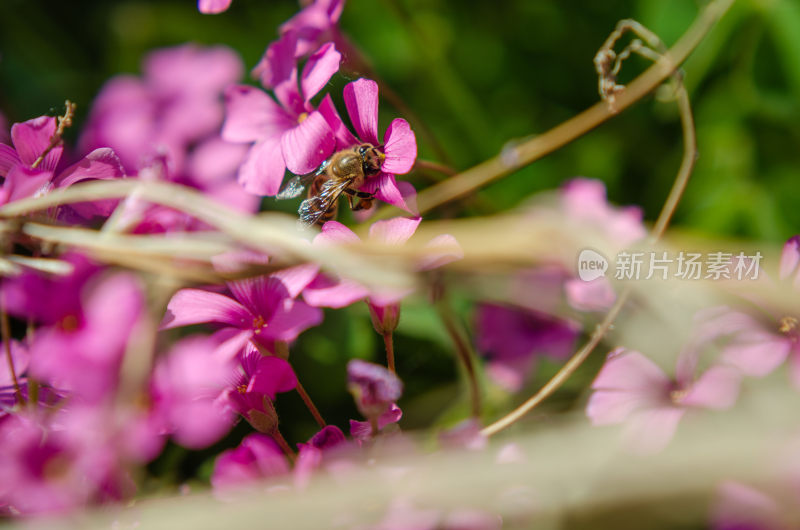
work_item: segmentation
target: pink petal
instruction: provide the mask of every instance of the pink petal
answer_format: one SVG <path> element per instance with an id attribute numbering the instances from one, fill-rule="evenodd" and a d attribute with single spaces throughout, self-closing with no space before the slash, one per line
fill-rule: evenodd
<path id="1" fill-rule="evenodd" d="M 417 148 L 416 139 L 414 134 L 406 120 L 400 119 L 394 119 L 384 135 L 384 151 L 386 158 L 382 166 L 384 172 L 395 174 L 404 174 L 409 172 L 413 168 L 417 155 Z"/>
<path id="2" fill-rule="evenodd" d="M 715 530 L 777 530 L 785 527 L 785 523 L 782 519 L 782 514 L 778 504 L 775 500 L 762 492 L 746 485 L 731 481 L 727 481 L 718 486 L 717 499 L 713 506 L 711 519 Z"/>
<path id="3" fill-rule="evenodd" d="M 739 388 L 742 377 L 741 373 L 733 367 L 718 365 L 710 368 L 688 389 L 688 393 L 679 401 L 681 405 L 721 410 L 731 408 L 735 402 L 739 392 Z"/>
<path id="4" fill-rule="evenodd" d="M 640 453 L 649 454 L 658 452 L 665 448 L 674 436 L 677 426 L 686 410 L 673 407 L 662 407 L 635 413 L 623 429 L 623 437 L 632 449 Z"/>
<path id="5" fill-rule="evenodd" d="M 289 171 L 298 175 L 308 173 L 320 166 L 333 152 L 336 145 L 333 132 L 323 117 L 318 111 L 313 111 L 301 123 L 283 133 L 281 137 L 281 148 L 286 165 Z"/>
<path id="6" fill-rule="evenodd" d="M 17 165 L 12 168 L 7 175 L 0 191 L 0 205 L 13 201 L 46 193 L 51 187 L 50 183 L 53 175 L 51 171 L 34 169 L 30 169 L 22 165 Z"/>
<path id="7" fill-rule="evenodd" d="M 281 148 L 280 140 L 276 136 L 261 141 L 253 145 L 239 170 L 238 180 L 247 192 L 258 195 L 267 196 L 275 196 L 280 189 L 286 170 Z"/>
<path id="8" fill-rule="evenodd" d="M 642 401 L 638 395 L 629 391 L 607 390 L 598 390 L 593 393 L 587 402 L 586 413 L 593 425 L 609 425 L 622 423 L 633 411 L 645 407 L 648 403 Z"/>
<path id="9" fill-rule="evenodd" d="M 320 307 L 341 308 L 349 305 L 368 296 L 369 292 L 366 288 L 351 280 L 347 279 L 342 279 L 338 281 L 333 281 L 324 276 L 320 276 L 303 291 L 303 297 L 311 306 Z"/>
<path id="10" fill-rule="evenodd" d="M 405 289 L 395 288 L 384 288 L 376 287 L 371 293 L 368 301 L 369 305 L 380 309 L 391 305 L 398 304 L 401 300 L 414 292 L 414 287 Z"/>
<path id="11" fill-rule="evenodd" d="M 395 182 L 395 183 L 403 198 L 403 202 L 406 206 L 405 210 L 416 216 L 420 216 L 416 200 L 417 196 L 417 193 L 412 184 L 406 181 Z"/>
<path id="12" fill-rule="evenodd" d="M 786 242 L 783 248 L 780 260 L 779 275 L 780 279 L 783 280 L 787 278 L 797 270 L 798 264 L 800 264 L 800 236 L 795 235 Z"/>
<path id="13" fill-rule="evenodd" d="M 100 355 L 104 356 L 113 355 L 114 348 L 109 348 L 107 344 L 116 342 L 122 346 L 128 341 L 132 330 L 136 329 L 138 321 L 142 316 L 143 307 L 145 302 L 142 287 L 138 279 L 135 275 L 127 273 L 116 273 L 105 278 L 91 289 L 83 305 L 85 315 L 87 344 L 96 344 L 95 347 L 85 346 L 84 355 Z"/>
<path id="14" fill-rule="evenodd" d="M 80 161 L 68 168 L 55 179 L 55 184 L 59 187 L 67 187 L 77 182 L 92 179 L 106 179 L 121 178 L 125 176 L 125 172 L 119 159 L 111 148 L 107 148 L 95 149 Z"/>
<path id="15" fill-rule="evenodd" d="M 800 352 L 796 346 L 792 351 L 789 366 L 790 374 L 790 378 L 793 384 L 796 388 L 800 389 Z"/>
<path id="16" fill-rule="evenodd" d="M 785 361 L 791 349 L 791 338 L 759 330 L 745 333 L 735 336 L 731 342 L 722 348 L 721 360 L 738 368 L 745 375 L 757 377 L 765 376 L 773 371 Z"/>
<path id="17" fill-rule="evenodd" d="M 361 241 L 356 234 L 344 225 L 336 221 L 328 221 L 323 226 L 320 233 L 313 240 L 313 245 L 322 244 L 356 244 Z"/>
<path id="18" fill-rule="evenodd" d="M 212 322 L 227 324 L 237 327 L 251 327 L 253 317 L 241 304 L 226 296 L 216 293 L 195 289 L 181 289 L 173 296 L 168 305 L 166 314 L 161 324 L 161 329 L 166 329 L 193 324 Z"/>
<path id="19" fill-rule="evenodd" d="M 272 276 L 279 279 L 284 285 L 288 291 L 290 297 L 295 298 L 317 277 L 319 270 L 319 266 L 315 264 L 311 263 L 288 268 L 278 271 L 272 274 Z"/>
<path id="20" fill-rule="evenodd" d="M 592 384 L 592 388 L 598 390 L 622 390 L 647 394 L 656 393 L 666 393 L 670 387 L 671 382 L 664 372 L 655 363 L 638 352 L 619 348 L 610 353 L 605 364 Z"/>
<path id="21" fill-rule="evenodd" d="M 574 308 L 580 311 L 604 311 L 611 307 L 616 300 L 616 296 L 610 283 L 605 277 L 599 277 L 587 282 L 576 278 L 567 280 L 564 285 L 568 303 Z"/>
<path id="22" fill-rule="evenodd" d="M 335 108 L 330 94 L 326 94 L 318 107 L 318 111 L 322 114 L 335 136 L 337 144 L 337 149 L 343 149 L 358 144 L 359 140 L 351 133 L 342 120 Z"/>
<path id="23" fill-rule="evenodd" d="M 173 429 L 172 438 L 180 445 L 187 448 L 196 450 L 205 448 L 217 441 L 228 432 L 234 423 L 234 419 L 230 413 L 209 399 L 192 401 L 186 400 L 177 403 L 173 408 L 171 416 L 173 422 Z"/>
<path id="24" fill-rule="evenodd" d="M 215 350 L 215 356 L 224 361 L 234 360 L 237 356 L 249 342 L 253 335 L 252 329 L 248 329 L 240 330 L 236 328 L 224 328 L 213 334 L 213 338 L 219 342 Z"/>
<path id="25" fill-rule="evenodd" d="M 421 217 L 413 218 L 397 217 L 392 219 L 379 221 L 375 222 L 370 228 L 369 233 L 370 238 L 382 243 L 392 245 L 400 245 L 406 242 L 415 232 L 421 221 Z"/>
<path id="26" fill-rule="evenodd" d="M 288 297 L 288 292 L 286 287 L 280 279 L 271 275 L 262 275 L 228 282 L 227 285 L 236 300 L 242 304 L 251 314 L 256 315 L 269 319 L 276 309 L 281 300 Z"/>
<path id="27" fill-rule="evenodd" d="M 223 187 L 234 176 L 244 160 L 248 150 L 248 145 L 229 143 L 218 137 L 212 137 L 197 145 L 192 151 L 188 160 L 188 172 L 194 181 L 202 187 L 218 184 Z"/>
<path id="28" fill-rule="evenodd" d="M 522 369 L 507 362 L 496 360 L 490 360 L 487 364 L 487 374 L 492 381 L 507 392 L 514 393 L 519 391 L 523 388 L 529 369 Z"/>
<path id="29" fill-rule="evenodd" d="M 287 360 L 272 356 L 263 356 L 258 361 L 257 367 L 248 385 L 247 391 L 265 394 L 274 400 L 277 393 L 287 392 L 293 389 L 297 386 L 297 378 Z"/>
<path id="30" fill-rule="evenodd" d="M 56 131 L 56 119 L 48 116 L 43 116 L 13 125 L 11 129 L 12 142 L 21 160 L 25 165 L 30 166 L 48 147 L 52 138 Z M 63 153 L 63 145 L 58 145 L 51 150 L 37 168 L 41 170 L 54 170 Z"/>
<path id="31" fill-rule="evenodd" d="M 288 113 L 263 91 L 254 87 L 242 85 L 235 85 L 230 87 L 225 91 L 226 117 L 222 132 L 222 136 L 225 140 L 233 142 L 249 142 L 262 140 L 271 136 L 277 135 L 294 126 L 294 121 Z"/>
<path id="32" fill-rule="evenodd" d="M 6 176 L 12 167 L 22 162 L 14 149 L 6 144 L 0 143 L 0 176 Z"/>
<path id="33" fill-rule="evenodd" d="M 177 95 L 193 99 L 199 96 L 208 103 L 210 98 L 216 101 L 219 95 L 225 88 L 241 79 L 243 72 L 242 60 L 235 51 L 225 46 L 202 46 L 190 43 L 157 50 L 148 54 L 145 58 L 142 69 L 144 76 L 151 90 L 166 98 Z M 213 102 L 212 107 L 217 105 Z"/>
<path id="34" fill-rule="evenodd" d="M 208 14 L 217 14 L 226 11 L 229 7 L 231 3 L 231 0 L 198 0 L 198 9 L 201 13 Z"/>
<path id="35" fill-rule="evenodd" d="M 282 35 L 279 40 L 275 41 L 270 44 L 259 62 L 251 72 L 252 76 L 259 79 L 265 88 L 273 88 L 289 80 L 296 82 L 296 64 L 295 53 L 297 46 L 297 32 L 287 32 Z"/>
<path id="36" fill-rule="evenodd" d="M 357 134 L 360 139 L 365 142 L 378 146 L 378 86 L 376 82 L 368 79 L 361 78 L 344 86 L 344 98 L 347 110 Z"/>
<path id="37" fill-rule="evenodd" d="M 414 213 L 408 203 L 406 203 L 405 198 L 398 187 L 397 183 L 393 174 L 389 173 L 381 173 L 379 176 L 367 179 L 361 190 L 370 193 L 375 193 L 377 198 L 382 201 L 412 213 Z"/>
<path id="38" fill-rule="evenodd" d="M 323 314 L 321 310 L 315 307 L 310 306 L 304 302 L 287 298 L 281 303 L 268 323 L 267 327 L 263 329 L 263 334 L 265 338 L 275 340 L 290 341 L 296 339 L 301 332 L 322 322 Z"/>
<path id="39" fill-rule="evenodd" d="M 315 52 L 310 56 L 303 69 L 301 80 L 301 86 L 303 97 L 306 102 L 310 101 L 328 82 L 333 75 L 338 71 L 341 60 L 341 55 L 336 49 L 333 43 L 330 42 L 323 45 Z"/>
<path id="40" fill-rule="evenodd" d="M 445 234 L 441 234 L 430 241 L 425 247 L 429 252 L 419 261 L 418 270 L 429 270 L 443 266 L 451 262 L 463 259 L 464 255 L 463 249 L 453 235 Z"/>

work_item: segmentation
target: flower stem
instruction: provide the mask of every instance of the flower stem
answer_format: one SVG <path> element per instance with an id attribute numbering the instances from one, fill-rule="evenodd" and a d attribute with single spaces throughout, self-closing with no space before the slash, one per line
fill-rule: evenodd
<path id="1" fill-rule="evenodd" d="M 283 436 L 277 426 L 271 434 L 271 436 L 279 446 L 289 459 L 291 463 L 294 463 L 296 459 L 296 454 L 288 443 Z"/>
<path id="2" fill-rule="evenodd" d="M 428 170 L 436 172 L 443 174 L 447 176 L 453 176 L 458 172 L 450 166 L 433 161 L 417 158 L 414 164 L 414 169 Z"/>
<path id="3" fill-rule="evenodd" d="M 326 423 L 320 414 L 317 408 L 314 404 L 310 397 L 298 379 L 296 390 L 314 418 L 318 424 L 320 428 L 324 428 L 326 425 Z"/>
<path id="4" fill-rule="evenodd" d="M 578 368 L 599 343 L 610 328 L 630 295 L 631 287 L 627 285 L 603 320 L 597 327 L 587 343 L 571 357 L 553 377 L 535 394 L 510 413 L 483 429 L 482 434 L 490 436 L 508 427 L 528 413 L 546 398 L 556 391 Z M 650 234 L 650 241 L 653 245 L 662 237 L 686 188 L 697 158 L 696 134 L 691 106 L 688 93 L 680 77 L 676 74 L 676 93 L 682 126 L 684 141 L 684 152 L 681 164 L 672 187 Z"/>
<path id="5" fill-rule="evenodd" d="M 386 331 L 382 334 L 384 342 L 386 351 L 387 363 L 387 367 L 392 373 L 396 373 L 395 362 L 394 350 L 393 343 L 393 335 L 392 331 Z"/>
<path id="6" fill-rule="evenodd" d="M 11 340 L 10 323 L 8 315 L 5 308 L 5 299 L 2 292 L 0 294 L 0 321 L 0 334 L 1 334 L 8 366 L 11 376 L 16 395 L 21 402 L 24 402 L 19 383 L 15 370 L 11 349 Z"/>
<path id="7" fill-rule="evenodd" d="M 443 293 L 436 303 L 436 307 L 445 326 L 447 332 L 453 342 L 456 353 L 459 360 L 464 367 L 468 382 L 469 388 L 471 408 L 471 415 L 476 418 L 480 417 L 482 406 L 481 401 L 480 388 L 477 377 L 474 360 L 474 355 L 469 340 L 465 338 L 466 332 L 461 325 L 453 313 Z"/>

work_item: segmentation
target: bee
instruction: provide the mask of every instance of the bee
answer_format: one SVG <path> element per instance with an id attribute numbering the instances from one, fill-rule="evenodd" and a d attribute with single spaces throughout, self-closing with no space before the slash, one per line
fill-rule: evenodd
<path id="1" fill-rule="evenodd" d="M 308 198 L 302 202 L 299 208 L 300 221 L 304 224 L 310 226 L 317 224 L 321 225 L 335 217 L 338 210 L 338 200 L 342 193 L 346 195 L 350 208 L 355 211 L 371 207 L 375 194 L 359 191 L 366 178 L 379 175 L 385 155 L 372 145 L 364 143 L 335 153 L 327 160 L 322 163 L 318 169 L 311 173 L 294 176 L 278 194 L 276 199 L 289 199 L 298 197 L 308 185 Z"/>

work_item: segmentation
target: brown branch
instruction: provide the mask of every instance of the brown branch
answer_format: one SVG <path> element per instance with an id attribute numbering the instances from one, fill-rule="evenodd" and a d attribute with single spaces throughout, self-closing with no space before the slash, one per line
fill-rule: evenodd
<path id="1" fill-rule="evenodd" d="M 455 199 L 462 197 L 487 184 L 539 159 L 573 141 L 637 102 L 664 82 L 690 54 L 720 17 L 727 11 L 734 0 L 715 0 L 702 11 L 692 25 L 674 46 L 661 56 L 659 60 L 627 86 L 624 91 L 616 96 L 613 108 L 602 101 L 541 135 L 509 144 L 499 155 L 419 193 L 418 198 L 419 212 L 423 213 Z M 392 208 L 386 208 L 378 215 L 383 218 L 393 215 Z"/>
<path id="2" fill-rule="evenodd" d="M 490 436 L 510 426 L 532 410 L 545 399 L 551 395 L 573 374 L 600 342 L 612 325 L 630 295 L 631 289 L 628 285 L 622 292 L 603 320 L 597 327 L 587 343 L 571 357 L 551 379 L 536 393 L 511 412 L 483 429 L 482 434 Z M 688 93 L 677 72 L 675 75 L 678 105 L 680 114 L 684 141 L 684 152 L 681 164 L 669 194 L 651 232 L 650 242 L 655 243 L 662 237 L 675 211 L 689 180 L 697 158 L 696 134 L 691 106 Z M 613 95 L 622 97 L 627 92 L 614 90 Z"/>

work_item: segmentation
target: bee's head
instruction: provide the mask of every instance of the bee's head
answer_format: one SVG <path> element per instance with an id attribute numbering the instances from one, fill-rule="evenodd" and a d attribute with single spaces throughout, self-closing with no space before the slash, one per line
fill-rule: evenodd
<path id="1" fill-rule="evenodd" d="M 362 165 L 365 176 L 374 176 L 380 173 L 382 164 L 386 156 L 376 148 L 370 144 L 363 144 L 358 147 L 358 152 L 362 158 Z"/>

